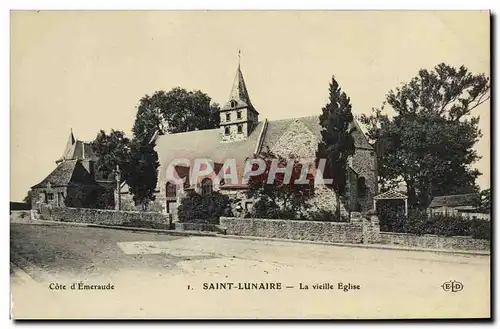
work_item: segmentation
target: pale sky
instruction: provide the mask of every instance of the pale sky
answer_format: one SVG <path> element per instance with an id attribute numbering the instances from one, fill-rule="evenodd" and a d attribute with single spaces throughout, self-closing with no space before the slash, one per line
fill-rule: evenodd
<path id="1" fill-rule="evenodd" d="M 46 177 L 55 167 L 55 160 L 61 156 L 71 127 L 79 140 L 93 141 L 99 130 L 120 129 L 129 134 L 133 124 L 139 99 L 146 94 L 179 86 L 190 90 L 198 89 L 206 93 L 218 104 L 226 103 L 236 69 L 238 48 L 242 51 L 241 65 L 252 102 L 260 113 L 260 119 L 276 119 L 319 114 L 328 100 L 328 85 L 333 74 L 351 100 L 354 115 L 369 113 L 373 107 L 380 107 L 388 91 L 409 80 L 422 68 L 430 69 L 441 62 L 456 66 L 464 65 L 473 72 L 490 74 L 489 12 L 461 12 L 307 11 L 225 11 L 196 12 L 182 11 L 71 11 L 43 12 L 12 12 L 11 17 L 11 200 L 21 200 L 30 188 Z M 474 115 L 481 115 L 480 127 L 484 136 L 476 147 L 482 159 L 475 165 L 483 174 L 478 181 L 481 188 L 490 187 L 490 101 L 474 110 Z"/>

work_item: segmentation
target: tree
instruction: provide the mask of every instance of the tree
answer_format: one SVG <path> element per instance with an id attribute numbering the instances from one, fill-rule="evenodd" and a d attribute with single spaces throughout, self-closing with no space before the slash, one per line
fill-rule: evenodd
<path id="1" fill-rule="evenodd" d="M 257 200 L 253 208 L 253 216 L 258 217 L 284 219 L 292 219 L 297 218 L 300 213 L 308 208 L 307 200 L 313 196 L 314 188 L 312 177 L 308 174 L 309 184 L 297 184 L 297 181 L 300 177 L 302 166 L 298 160 L 288 159 L 278 156 L 268 150 L 256 156 L 264 161 L 265 165 L 265 171 L 260 175 L 250 177 L 248 183 L 249 187 L 246 193 L 248 198 L 253 198 Z M 290 181 L 286 182 L 284 173 L 277 173 L 272 183 L 268 183 L 268 179 L 273 162 L 277 162 L 277 167 L 282 168 L 287 165 L 287 161 L 293 161 L 293 165 L 291 174 Z M 254 166 L 253 170 L 257 170 Z"/>
<path id="2" fill-rule="evenodd" d="M 402 181 L 406 184 L 409 206 L 427 207 L 433 196 L 441 195 L 478 192 L 475 180 L 481 174 L 470 166 L 480 158 L 472 148 L 482 135 L 478 127 L 479 117 L 470 117 L 471 111 L 488 100 L 489 80 L 484 74 L 472 74 L 463 66 L 457 69 L 441 62 L 431 71 L 423 69 L 409 82 L 389 92 L 381 108 L 372 110 L 372 115 L 361 115 L 361 121 L 368 127 L 368 137 L 376 143 L 379 167 L 378 172 L 383 189 L 391 187 Z M 387 106 L 396 113 L 392 118 L 384 112 Z"/>
<path id="3" fill-rule="evenodd" d="M 182 88 L 177 87 L 168 92 L 162 91 L 155 91 L 152 96 L 146 95 L 140 99 L 136 118 L 133 129 L 134 138 L 143 144 L 149 142 L 153 135 L 157 130 L 160 134 L 171 133 L 175 133 L 216 128 L 219 124 L 219 106 L 215 103 L 211 104 L 211 98 L 206 94 L 200 91 L 188 91 Z"/>
<path id="4" fill-rule="evenodd" d="M 157 169 L 159 165 L 157 153 L 155 151 L 153 145 L 148 144 L 142 145 L 134 139 L 131 144 L 130 158 L 128 164 L 125 177 L 125 181 L 129 186 L 130 190 L 133 195 L 133 199 L 136 204 L 141 204 L 143 210 L 147 210 L 149 202 L 155 199 L 154 193 L 157 183 Z"/>
<path id="5" fill-rule="evenodd" d="M 481 212 L 486 213 L 490 213 L 491 211 L 491 194 L 490 189 L 485 189 L 480 192 L 480 197 L 478 206 L 478 210 Z"/>
<path id="6" fill-rule="evenodd" d="M 340 222 L 340 195 L 344 194 L 346 190 L 347 178 L 347 159 L 354 154 L 355 150 L 354 139 L 352 135 L 354 129 L 352 125 L 353 121 L 352 108 L 349 97 L 341 89 L 334 76 L 332 79 L 329 89 L 329 103 L 322 109 L 322 113 L 319 118 L 320 120 L 322 140 L 320 141 L 316 155 L 317 159 L 325 159 L 327 165 L 325 168 L 328 172 L 324 174 L 333 180 L 332 187 L 336 196 L 337 204 L 336 215 Z"/>
<path id="7" fill-rule="evenodd" d="M 131 154 L 131 145 L 130 140 L 126 137 L 124 132 L 112 129 L 109 135 L 105 133 L 105 131 L 101 130 L 92 143 L 92 149 L 94 153 L 98 158 L 96 165 L 96 171 L 101 179 L 114 179 L 113 173 L 115 172 L 117 164 L 122 172 L 122 177 L 126 178 L 130 174 L 129 169 L 129 162 Z"/>

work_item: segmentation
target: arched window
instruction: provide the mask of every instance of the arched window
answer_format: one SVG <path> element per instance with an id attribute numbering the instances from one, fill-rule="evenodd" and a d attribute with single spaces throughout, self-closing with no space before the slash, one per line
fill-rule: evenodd
<path id="1" fill-rule="evenodd" d="M 177 189 L 176 185 L 173 184 L 169 182 L 166 185 L 166 197 L 169 198 L 175 198 L 177 195 Z"/>
<path id="2" fill-rule="evenodd" d="M 202 181 L 201 186 L 201 194 L 203 195 L 207 195 L 212 193 L 213 189 L 213 184 L 211 179 L 207 178 L 206 178 Z"/>
<path id="3" fill-rule="evenodd" d="M 230 121 L 231 119 L 231 114 L 230 113 L 226 113 L 226 121 Z"/>
<path id="4" fill-rule="evenodd" d="M 231 100 L 230 103 L 231 108 L 235 108 L 237 106 L 237 102 L 235 100 Z"/>
<path id="5" fill-rule="evenodd" d="M 237 111 L 237 119 L 241 119 L 242 117 L 242 111 Z"/>
<path id="6" fill-rule="evenodd" d="M 230 133 L 230 128 L 231 127 L 227 126 L 224 128 L 225 134 L 225 135 L 229 135 Z"/>
<path id="7" fill-rule="evenodd" d="M 242 133 L 243 131 L 243 126 L 242 125 L 238 125 L 237 128 L 238 133 Z"/>
<path id="8" fill-rule="evenodd" d="M 367 190 L 366 181 L 364 177 L 359 177 L 357 181 L 357 187 L 358 197 L 362 198 L 366 197 Z"/>

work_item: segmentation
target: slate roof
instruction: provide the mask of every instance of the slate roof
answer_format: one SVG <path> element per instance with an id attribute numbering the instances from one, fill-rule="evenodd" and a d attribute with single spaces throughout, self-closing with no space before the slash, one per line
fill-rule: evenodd
<path id="1" fill-rule="evenodd" d="M 438 196 L 434 197 L 429 207 L 430 208 L 445 207 L 470 206 L 474 206 L 478 202 L 480 198 L 478 194 L 461 194 L 457 195 Z"/>
<path id="2" fill-rule="evenodd" d="M 252 110 L 258 113 L 252 105 L 240 67 L 239 65 L 237 71 L 231 90 L 228 102 L 223 106 L 222 110 L 225 110 L 239 108 L 243 108 L 247 107 Z M 237 102 L 236 106 L 232 106 L 231 103 L 233 100 Z"/>
<path id="3" fill-rule="evenodd" d="M 217 163 L 224 163 L 227 159 L 232 158 L 236 160 L 237 167 L 243 169 L 243 165 L 248 157 L 252 156 L 255 150 L 261 130 L 264 122 L 259 122 L 249 135 L 247 139 L 241 141 L 230 143 L 220 143 L 220 132 L 218 128 L 173 134 L 160 135 L 156 141 L 156 148 L 159 158 L 159 163 L 165 166 L 160 167 L 159 178 L 162 182 L 166 174 L 166 165 L 170 164 L 174 159 L 185 158 L 189 160 L 200 158 L 204 158 L 212 160 Z"/>
<path id="4" fill-rule="evenodd" d="M 43 180 L 31 188 L 45 187 L 49 182 L 53 186 L 67 186 L 71 180 L 76 165 L 78 160 L 73 160 L 71 161 L 66 161 L 62 162 Z"/>
<path id="5" fill-rule="evenodd" d="M 285 119 L 270 121 L 269 122 L 264 141 L 264 145 L 267 145 L 271 148 L 281 137 L 292 123 L 299 122 L 303 124 L 320 140 L 322 139 L 321 132 L 322 127 L 320 126 L 319 116 L 308 116 L 304 117 Z M 368 141 L 356 120 L 354 120 L 354 125 L 356 129 L 353 133 L 356 148 L 360 149 L 373 150 L 373 148 Z"/>
<path id="6" fill-rule="evenodd" d="M 39 183 L 33 186 L 32 188 L 45 188 L 49 182 L 52 187 L 61 186 L 66 186 L 78 184 L 96 184 L 93 178 L 84 167 L 79 160 L 67 160 L 58 164 L 56 168 L 43 180 Z"/>
<path id="7" fill-rule="evenodd" d="M 247 158 L 252 157 L 259 141 L 259 136 L 264 125 L 264 121 L 260 121 L 245 140 L 229 143 L 222 143 L 220 140 L 220 132 L 218 128 L 180 133 L 172 134 L 160 135 L 155 139 L 156 143 L 156 148 L 161 166 L 158 173 L 159 183 L 163 184 L 165 181 L 167 165 L 171 163 L 174 159 L 184 158 L 190 160 L 204 158 L 212 160 L 216 163 L 223 163 L 230 158 L 236 160 L 237 167 L 241 173 L 244 169 L 244 164 Z M 316 136 L 321 140 L 321 127 L 319 123 L 319 116 L 308 116 L 306 117 L 268 121 L 263 140 L 263 147 L 271 147 L 279 141 L 281 137 L 287 130 L 291 124 L 297 121 L 301 123 L 305 126 Z M 354 133 L 355 144 L 357 148 L 373 150 L 372 146 L 368 142 L 362 131 L 356 130 Z"/>
<path id="8" fill-rule="evenodd" d="M 74 136 L 72 130 L 67 142 L 65 149 L 62 155 L 55 163 L 59 163 L 66 160 L 92 160 L 96 161 L 97 159 L 91 148 L 91 144 L 83 141 L 77 140 Z"/>

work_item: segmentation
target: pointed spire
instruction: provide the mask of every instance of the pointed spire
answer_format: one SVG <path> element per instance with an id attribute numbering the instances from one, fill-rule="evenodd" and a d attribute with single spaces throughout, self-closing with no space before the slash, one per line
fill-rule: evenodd
<path id="1" fill-rule="evenodd" d="M 240 50 L 238 56 L 238 66 L 235 78 L 231 90 L 228 101 L 224 108 L 228 108 L 241 107 L 241 108 L 246 107 L 253 109 L 246 86 L 241 69 L 240 64 Z M 234 101 L 236 102 L 236 106 L 234 106 Z"/>
<path id="2" fill-rule="evenodd" d="M 71 144 L 73 144 L 77 141 L 76 140 L 74 136 L 72 128 L 70 128 L 70 138 Z"/>
<path id="3" fill-rule="evenodd" d="M 70 130 L 70 135 L 66 144 L 65 150 L 64 150 L 63 154 L 60 159 L 59 159 L 55 162 L 58 163 L 65 160 L 73 159 L 76 141 L 76 139 L 74 136 L 72 128 Z"/>

